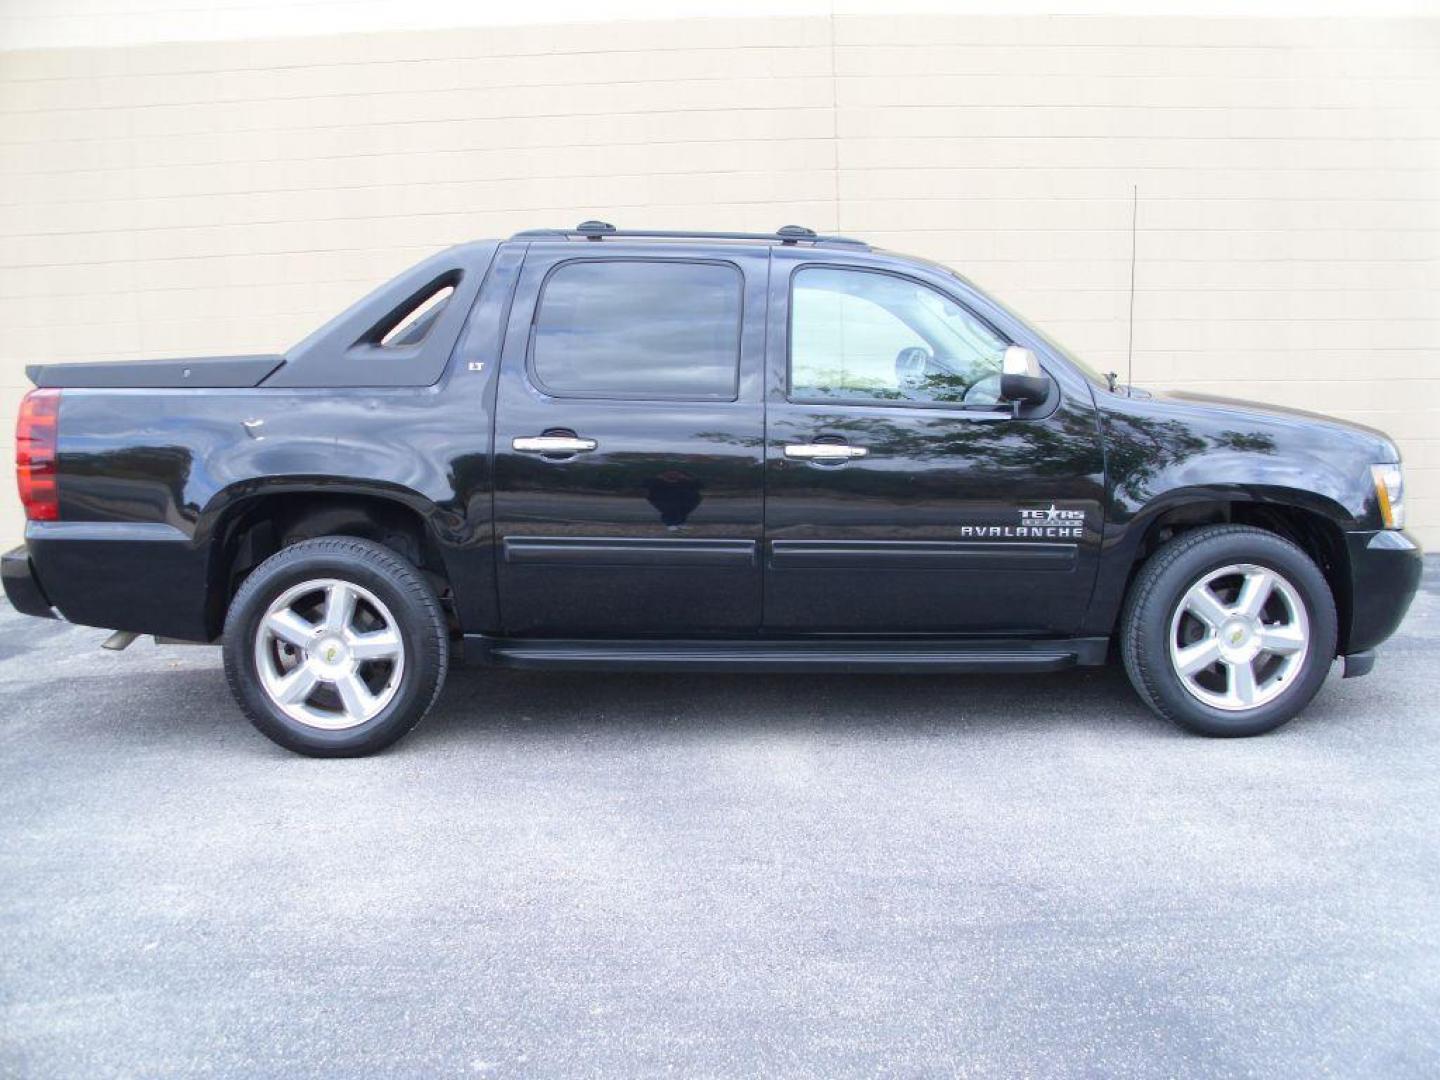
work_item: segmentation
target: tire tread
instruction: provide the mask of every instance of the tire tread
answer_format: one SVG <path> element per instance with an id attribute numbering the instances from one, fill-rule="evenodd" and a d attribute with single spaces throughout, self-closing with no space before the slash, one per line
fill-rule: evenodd
<path id="1" fill-rule="evenodd" d="M 386 736 L 376 745 L 367 744 L 353 749 L 319 749 L 282 740 L 286 748 L 320 756 L 350 756 L 373 752 L 399 739 L 412 730 L 434 706 L 446 681 L 450 657 L 448 626 L 443 608 L 430 585 L 411 563 L 392 549 L 359 537 L 327 536 L 302 541 L 286 547 L 265 560 L 248 575 L 230 602 L 224 631 L 226 680 L 232 694 L 250 720 L 268 736 L 275 737 L 264 723 L 271 718 L 258 717 L 243 692 L 243 670 L 231 641 L 234 623 L 256 592 L 266 588 L 275 575 L 283 572 L 290 564 L 317 556 L 336 555 L 360 560 L 385 577 L 423 610 L 422 636 L 435 661 L 433 683 L 422 699 L 424 706 L 413 709 L 410 715 L 386 731 Z"/>
<path id="2" fill-rule="evenodd" d="M 1277 533 L 1250 525 L 1222 524 L 1199 527 L 1185 532 L 1167 542 L 1145 561 L 1128 591 L 1121 613 L 1120 651 L 1124 667 L 1138 695 L 1155 713 L 1181 726 L 1215 735 L 1219 732 L 1206 729 L 1168 704 L 1157 686 L 1166 657 L 1148 657 L 1143 647 L 1142 633 L 1155 615 L 1156 591 L 1164 584 L 1167 573 L 1179 561 L 1201 546 L 1234 538 L 1251 538 L 1259 545 L 1279 544 L 1313 567 L 1314 563 L 1300 547 Z M 1320 600 L 1329 607 L 1323 614 L 1333 626 L 1336 618 L 1334 600 L 1327 585 Z M 1167 611 L 1162 613 L 1167 623 L 1170 615 Z"/>

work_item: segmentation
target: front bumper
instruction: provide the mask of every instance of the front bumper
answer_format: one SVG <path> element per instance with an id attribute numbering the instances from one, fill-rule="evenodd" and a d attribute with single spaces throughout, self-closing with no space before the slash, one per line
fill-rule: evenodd
<path id="1" fill-rule="evenodd" d="M 6 596 L 14 608 L 21 613 L 38 617 L 55 618 L 55 611 L 36 578 L 27 547 L 22 545 L 0 556 L 0 576 Z"/>
<path id="2" fill-rule="evenodd" d="M 1423 552 L 1418 543 L 1403 530 L 1350 532 L 1346 536 L 1351 575 L 1350 618 L 1348 633 L 1342 635 L 1342 653 L 1346 655 L 1370 651 L 1391 636 L 1402 621 L 1419 586 L 1423 569 Z"/>

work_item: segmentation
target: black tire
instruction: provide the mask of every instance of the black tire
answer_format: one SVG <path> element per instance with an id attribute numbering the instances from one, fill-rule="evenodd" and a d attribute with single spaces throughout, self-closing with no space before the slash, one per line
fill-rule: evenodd
<path id="1" fill-rule="evenodd" d="M 448 624 L 433 590 L 416 568 L 391 549 L 363 539 L 335 536 L 310 539 L 286 548 L 265 561 L 249 575 L 230 604 L 222 639 L 226 677 L 237 702 L 258 730 L 279 745 L 302 754 L 320 757 L 362 756 L 384 749 L 410 731 L 430 709 L 444 684 L 449 658 Z M 270 606 L 290 590 L 320 579 L 357 585 L 384 605 L 404 646 L 398 676 L 388 682 L 389 703 L 361 724 L 336 730 L 307 724 L 288 715 L 269 694 L 260 673 L 262 658 L 256 636 Z"/>
<path id="2" fill-rule="evenodd" d="M 1333 596 L 1323 573 L 1299 547 L 1276 534 L 1248 526 L 1222 525 L 1199 528 L 1182 534 L 1156 551 L 1143 565 L 1129 589 L 1121 620 L 1121 651 L 1126 670 L 1140 697 L 1158 714 L 1196 733 L 1219 737 L 1252 736 L 1271 731 L 1294 717 L 1309 703 L 1323 684 L 1335 655 L 1338 623 Z M 1290 584 L 1304 606 L 1309 628 L 1309 649 L 1288 682 L 1272 700 L 1242 711 L 1230 711 L 1207 704 L 1188 689 L 1171 659 L 1170 642 L 1176 610 L 1192 586 L 1224 567 L 1247 563 L 1274 572 Z"/>

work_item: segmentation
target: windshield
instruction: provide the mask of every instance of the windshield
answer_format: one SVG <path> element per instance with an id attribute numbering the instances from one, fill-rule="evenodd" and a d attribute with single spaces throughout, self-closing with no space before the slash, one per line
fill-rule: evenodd
<path id="1" fill-rule="evenodd" d="M 1104 384 L 1108 381 L 1106 377 L 1053 337 L 1038 328 L 1036 324 L 1022 315 L 1009 305 L 1004 303 L 969 279 L 947 267 L 946 272 L 969 288 L 982 295 L 993 304 L 1021 323 L 1033 334 L 1044 342 L 1049 348 L 1063 357 L 1076 366 L 1084 374 L 1097 383 Z"/>

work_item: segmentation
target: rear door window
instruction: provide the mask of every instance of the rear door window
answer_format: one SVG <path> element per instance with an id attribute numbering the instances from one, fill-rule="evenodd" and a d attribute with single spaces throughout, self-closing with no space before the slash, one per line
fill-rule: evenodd
<path id="1" fill-rule="evenodd" d="M 581 398 L 732 400 L 737 396 L 742 307 L 742 275 L 734 264 L 704 261 L 589 259 L 560 264 L 546 280 L 537 309 L 531 347 L 530 374 L 537 387 L 554 397 Z"/>

